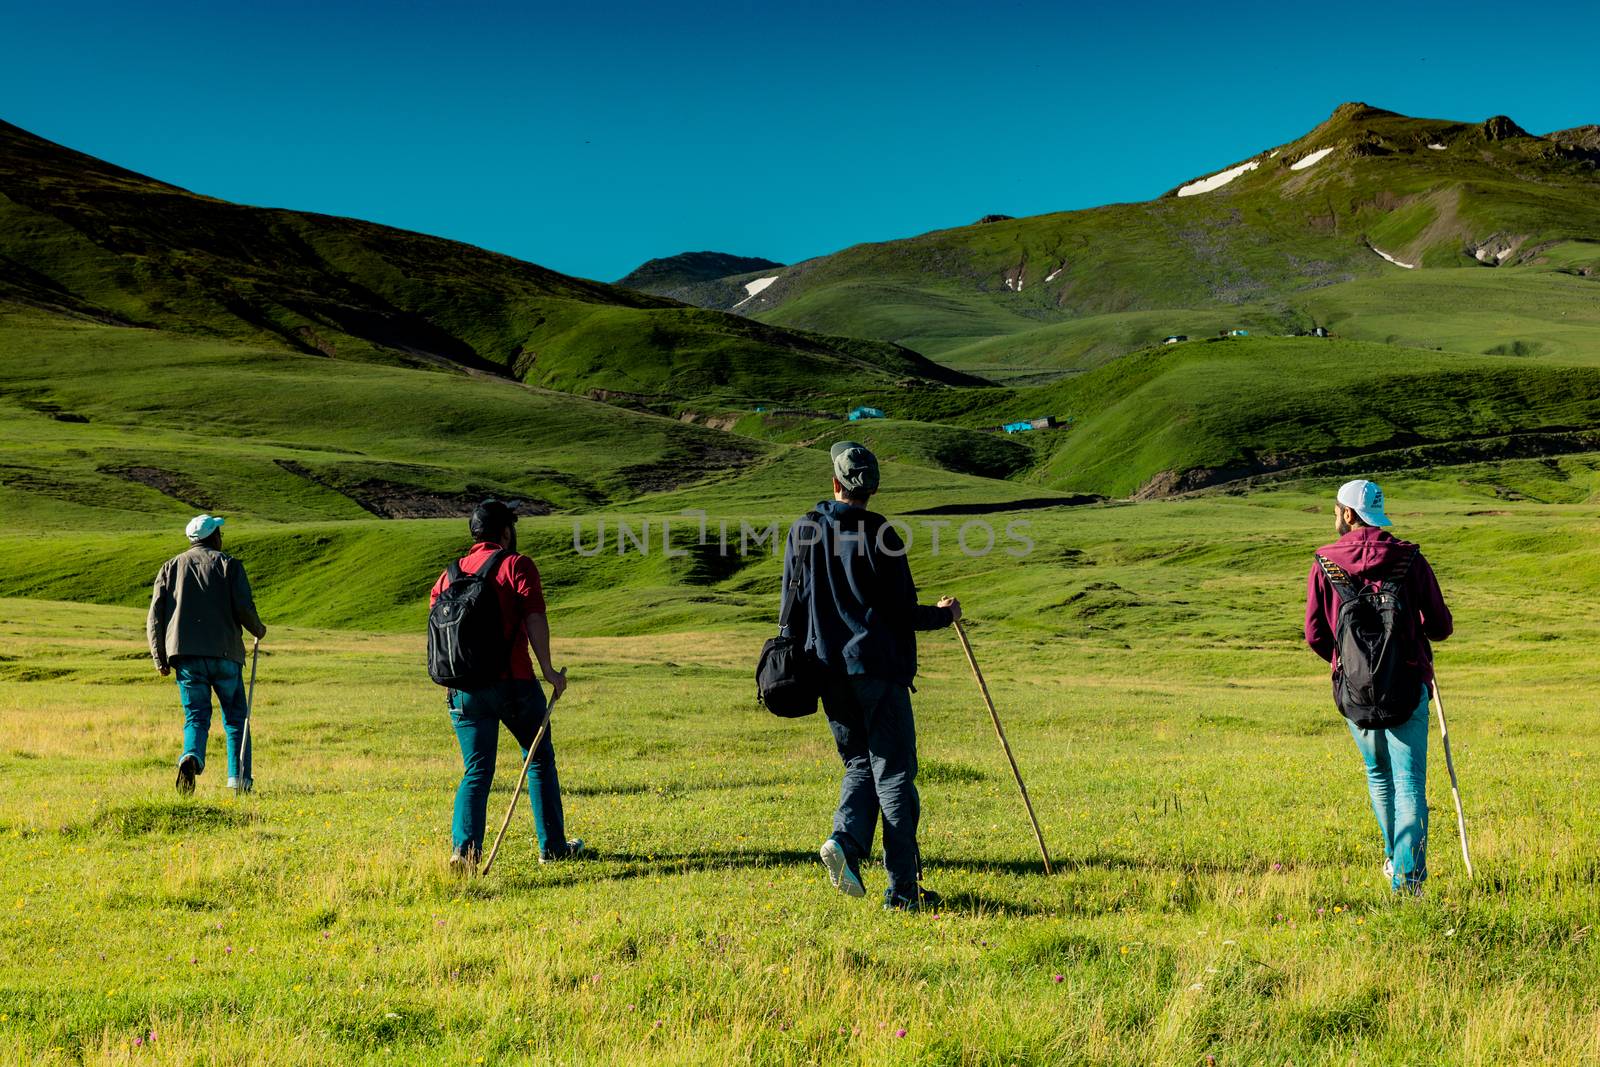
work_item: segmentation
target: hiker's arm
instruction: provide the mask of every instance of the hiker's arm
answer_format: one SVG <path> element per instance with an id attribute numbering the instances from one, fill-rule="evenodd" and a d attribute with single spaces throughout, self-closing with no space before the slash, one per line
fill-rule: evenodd
<path id="1" fill-rule="evenodd" d="M 523 627 L 534 655 L 540 667 L 544 679 L 552 688 L 552 700 L 561 695 L 567 686 L 565 672 L 554 669 L 552 658 L 550 630 L 547 615 L 542 612 L 533 612 L 525 617 Z"/>
<path id="2" fill-rule="evenodd" d="M 170 672 L 170 666 L 166 658 L 165 639 L 167 622 L 170 616 L 171 601 L 168 568 L 163 566 L 153 584 L 152 597 L 147 618 L 147 638 L 152 659 L 157 670 L 164 676 Z"/>
<path id="3" fill-rule="evenodd" d="M 238 560 L 231 560 L 230 564 L 232 597 L 236 621 L 258 640 L 263 639 L 267 631 L 256 610 L 250 585 L 243 566 Z"/>
<path id="4" fill-rule="evenodd" d="M 909 617 L 911 628 L 920 631 L 936 630 L 952 625 L 960 616 L 959 602 L 950 597 L 944 597 L 935 605 L 924 605 L 917 602 L 917 594 L 910 570 L 905 546 L 894 527 L 886 525 L 881 530 L 879 538 L 885 577 L 889 584 L 890 601 L 902 607 Z"/>
<path id="5" fill-rule="evenodd" d="M 795 555 L 795 533 L 792 526 L 786 539 L 782 563 L 782 575 L 780 587 L 780 612 L 783 599 L 788 587 L 796 564 Z"/>
<path id="6" fill-rule="evenodd" d="M 1414 602 L 1418 605 L 1421 628 L 1424 637 L 1432 642 L 1444 641 L 1453 634 L 1453 617 L 1443 598 L 1436 576 L 1425 558 L 1418 555 L 1413 570 L 1418 594 Z"/>
<path id="7" fill-rule="evenodd" d="M 1304 629 L 1305 640 L 1312 650 L 1326 661 L 1331 662 L 1335 646 L 1334 636 L 1327 626 L 1327 599 L 1325 592 L 1331 590 L 1321 569 L 1314 563 L 1311 568 L 1308 579 Z"/>
<path id="8" fill-rule="evenodd" d="M 546 604 L 537 568 L 530 557 L 518 555 L 513 557 L 510 575 L 511 588 L 515 598 L 516 609 L 523 617 L 522 630 L 526 635 L 545 680 L 552 688 L 552 700 L 566 689 L 565 673 L 554 668 L 551 656 L 551 643 Z"/>

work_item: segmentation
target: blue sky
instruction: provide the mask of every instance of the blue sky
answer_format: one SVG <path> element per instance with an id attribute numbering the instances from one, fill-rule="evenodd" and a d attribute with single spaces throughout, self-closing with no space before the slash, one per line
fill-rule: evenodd
<path id="1" fill-rule="evenodd" d="M 0 0 L 0 118 L 89 153 L 207 194 L 247 203 L 351 215 L 460 239 L 572 273 L 610 281 L 649 257 L 705 248 L 793 261 L 853 244 L 967 223 L 987 213 L 1024 215 L 1148 197 L 1310 129 L 1341 102 L 1355 99 L 1415 115 L 1473 120 L 1504 112 L 1534 132 L 1600 121 L 1600 89 L 1574 42 L 1600 40 L 1600 3 L 1494 6 L 1476 2 L 1326 6 L 1273 3 L 871 3 L 423 3 L 43 3 Z"/>

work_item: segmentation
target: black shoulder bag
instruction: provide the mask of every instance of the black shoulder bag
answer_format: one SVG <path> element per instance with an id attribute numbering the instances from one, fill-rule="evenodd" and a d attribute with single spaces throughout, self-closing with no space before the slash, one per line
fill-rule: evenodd
<path id="1" fill-rule="evenodd" d="M 790 582 L 784 593 L 779 621 L 780 633 L 763 644 L 756 670 L 757 695 L 760 704 L 773 714 L 785 718 L 798 718 L 817 712 L 821 688 L 819 664 L 805 648 L 805 635 L 791 636 L 790 627 L 800 596 L 803 574 L 809 560 L 808 552 L 804 561 L 797 559 Z"/>

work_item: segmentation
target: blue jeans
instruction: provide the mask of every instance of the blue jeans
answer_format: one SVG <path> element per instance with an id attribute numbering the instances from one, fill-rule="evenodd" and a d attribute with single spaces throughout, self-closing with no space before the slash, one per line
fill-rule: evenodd
<path id="1" fill-rule="evenodd" d="M 208 735 L 212 717 L 211 694 L 215 692 L 223 714 L 227 754 L 227 768 L 230 781 L 241 779 L 246 783 L 253 781 L 250 745 L 246 738 L 247 703 L 241 665 L 228 659 L 209 657 L 181 656 L 172 659 L 171 664 L 185 713 L 184 740 L 184 756 L 195 756 L 200 772 L 204 770 Z"/>
<path id="2" fill-rule="evenodd" d="M 884 861 L 888 876 L 888 895 L 915 897 L 920 875 L 920 855 L 916 844 L 921 802 L 915 785 L 917 765 L 914 716 L 907 687 L 869 676 L 833 676 L 826 682 L 821 701 L 845 769 L 832 835 L 852 862 L 858 863 L 870 854 L 877 821 L 881 815 L 884 827 Z"/>
<path id="3" fill-rule="evenodd" d="M 1418 706 L 1408 721 L 1391 729 L 1363 730 L 1346 721 L 1366 764 L 1369 793 L 1382 837 L 1386 858 L 1393 864 L 1392 889 L 1418 889 L 1427 877 L 1425 860 L 1429 812 L 1426 796 L 1426 766 L 1429 729 L 1429 691 L 1425 686 Z"/>
<path id="4" fill-rule="evenodd" d="M 485 832 L 487 801 L 494 776 L 500 726 L 504 724 L 518 743 L 523 759 L 542 721 L 547 704 L 538 682 L 522 680 L 508 680 L 480 690 L 451 690 L 449 700 L 451 719 L 463 755 L 464 773 L 456 794 L 452 836 L 456 852 L 481 853 Z M 528 766 L 527 785 L 541 855 L 558 855 L 567 851 L 563 812 L 551 732 L 547 730 Z"/>

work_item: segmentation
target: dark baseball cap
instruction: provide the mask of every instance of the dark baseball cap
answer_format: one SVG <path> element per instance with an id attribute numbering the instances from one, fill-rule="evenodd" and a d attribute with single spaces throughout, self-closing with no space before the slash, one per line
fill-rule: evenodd
<path id="1" fill-rule="evenodd" d="M 518 517 L 516 510 L 521 502 L 507 502 L 492 498 L 483 501 L 475 508 L 469 520 L 469 529 L 474 537 L 480 537 L 497 532 L 507 526 L 515 526 Z"/>
<path id="2" fill-rule="evenodd" d="M 878 461 L 874 454 L 862 444 L 844 440 L 833 445 L 830 451 L 834 477 L 847 493 L 875 492 L 879 487 L 880 477 Z"/>

